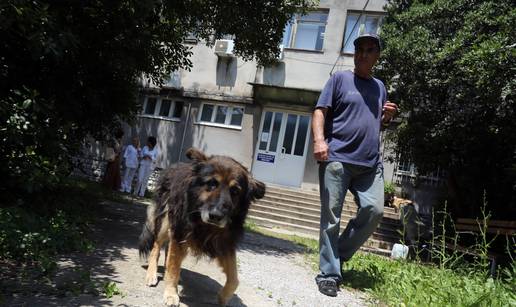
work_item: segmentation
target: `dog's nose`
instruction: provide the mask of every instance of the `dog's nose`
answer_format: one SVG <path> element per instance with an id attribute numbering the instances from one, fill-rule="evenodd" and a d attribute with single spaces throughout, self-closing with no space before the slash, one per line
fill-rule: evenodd
<path id="1" fill-rule="evenodd" d="M 209 213 L 209 219 L 212 221 L 217 222 L 223 219 L 224 215 L 218 210 L 214 210 Z"/>

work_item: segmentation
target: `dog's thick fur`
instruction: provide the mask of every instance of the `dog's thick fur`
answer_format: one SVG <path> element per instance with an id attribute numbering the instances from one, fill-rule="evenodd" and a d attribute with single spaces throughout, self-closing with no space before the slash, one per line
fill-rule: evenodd
<path id="1" fill-rule="evenodd" d="M 217 260 L 227 277 L 226 283 L 219 294 L 219 303 L 224 306 L 232 296 L 238 285 L 236 257 L 236 246 L 244 231 L 243 225 L 251 202 L 264 196 L 266 186 L 261 182 L 253 179 L 247 169 L 232 158 L 221 156 L 207 156 L 199 150 L 190 148 L 185 155 L 193 162 L 181 164 L 165 171 L 158 184 L 156 202 L 147 212 L 147 219 L 140 238 L 140 255 L 149 256 L 146 278 L 146 285 L 151 286 L 157 285 L 157 265 L 161 247 L 168 242 L 164 279 L 165 283 L 164 299 L 167 306 L 179 306 L 177 287 L 182 261 L 189 251 L 196 256 L 206 255 Z"/>

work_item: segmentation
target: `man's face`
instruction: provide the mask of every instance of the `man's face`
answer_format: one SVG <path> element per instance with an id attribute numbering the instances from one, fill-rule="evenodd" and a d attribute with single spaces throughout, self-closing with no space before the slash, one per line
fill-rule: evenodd
<path id="1" fill-rule="evenodd" d="M 373 40 L 367 39 L 362 39 L 358 44 L 355 49 L 354 58 L 355 69 L 362 73 L 369 74 L 376 63 L 379 57 L 380 53 L 376 44 Z"/>

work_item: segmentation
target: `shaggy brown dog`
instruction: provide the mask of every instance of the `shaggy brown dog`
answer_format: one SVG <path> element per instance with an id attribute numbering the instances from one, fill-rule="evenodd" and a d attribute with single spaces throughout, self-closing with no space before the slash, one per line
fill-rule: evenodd
<path id="1" fill-rule="evenodd" d="M 164 172 L 158 184 L 156 202 L 147 212 L 147 219 L 140 238 L 140 255 L 147 256 L 150 252 L 146 277 L 146 285 L 151 286 L 157 285 L 157 265 L 161 247 L 168 241 L 164 280 L 165 284 L 164 299 L 167 306 L 179 306 L 179 299 L 177 288 L 182 262 L 189 250 L 195 256 L 206 255 L 217 260 L 227 278 L 226 283 L 218 295 L 219 303 L 224 306 L 231 298 L 238 285 L 236 257 L 236 246 L 244 231 L 243 225 L 251 202 L 264 196 L 266 186 L 261 182 L 253 179 L 247 169 L 232 158 L 221 156 L 205 156 L 200 150 L 190 148 L 185 155 L 193 162 L 181 164 Z"/>

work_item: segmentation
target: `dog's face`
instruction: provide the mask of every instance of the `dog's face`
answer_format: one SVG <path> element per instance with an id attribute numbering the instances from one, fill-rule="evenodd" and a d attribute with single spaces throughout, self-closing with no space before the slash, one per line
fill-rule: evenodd
<path id="1" fill-rule="evenodd" d="M 191 201 L 190 205 L 195 207 L 188 210 L 200 212 L 201 222 L 223 228 L 230 224 L 234 218 L 245 217 L 250 202 L 263 197 L 265 193 L 265 186 L 262 182 L 255 180 L 244 166 L 229 157 L 221 156 L 214 156 L 208 157 L 196 149 L 191 148 L 186 152 L 187 157 L 193 161 L 193 166 L 194 179 L 190 187 L 189 196 Z"/>

